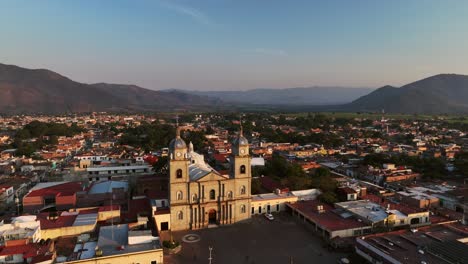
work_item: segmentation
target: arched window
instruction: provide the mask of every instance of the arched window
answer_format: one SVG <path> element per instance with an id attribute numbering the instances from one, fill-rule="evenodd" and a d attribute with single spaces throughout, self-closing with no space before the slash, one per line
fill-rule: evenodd
<path id="1" fill-rule="evenodd" d="M 212 191 L 211 189 L 209 194 L 210 200 L 215 200 L 215 190 L 212 189 Z"/>
<path id="2" fill-rule="evenodd" d="M 178 191 L 176 195 L 176 199 L 180 201 L 181 200 L 183 199 L 183 193 L 180 191 Z"/>
<path id="3" fill-rule="evenodd" d="M 246 172 L 246 166 L 245 165 L 241 165 L 240 168 L 240 172 L 241 174 L 245 174 Z"/>
<path id="4" fill-rule="evenodd" d="M 192 202 L 195 203 L 198 201 L 198 198 L 196 194 L 193 194 L 192 197 Z"/>
<path id="5" fill-rule="evenodd" d="M 233 192 L 231 191 L 229 191 L 227 195 L 228 200 L 229 199 L 232 199 L 233 197 Z"/>
<path id="6" fill-rule="evenodd" d="M 240 190 L 241 195 L 244 195 L 246 193 L 246 189 L 245 186 L 242 186 Z"/>
<path id="7" fill-rule="evenodd" d="M 182 174 L 182 169 L 178 169 L 176 172 L 176 178 L 182 178 L 182 176 L 183 172 Z"/>
<path id="8" fill-rule="evenodd" d="M 177 215 L 177 219 L 179 220 L 183 220 L 183 212 L 181 211 L 179 211 Z"/>
<path id="9" fill-rule="evenodd" d="M 241 211 L 240 209 L 241 213 L 246 213 L 246 206 L 245 205 L 241 205 Z"/>

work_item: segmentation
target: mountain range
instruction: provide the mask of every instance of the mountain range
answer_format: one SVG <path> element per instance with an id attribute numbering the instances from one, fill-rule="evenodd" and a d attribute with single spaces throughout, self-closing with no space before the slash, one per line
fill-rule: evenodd
<path id="1" fill-rule="evenodd" d="M 182 92 L 201 95 L 217 98 L 227 102 L 261 105 L 327 105 L 348 103 L 375 90 L 374 88 L 335 87 L 325 87 L 317 86 L 313 87 L 276 89 L 255 89 L 243 91 L 200 91 L 178 90 Z"/>
<path id="2" fill-rule="evenodd" d="M 368 88 L 323 87 L 275 89 L 259 89 L 244 91 L 214 91 L 210 92 L 175 90 L 156 91 L 132 85 L 100 83 L 94 84 L 79 83 L 52 71 L 44 69 L 27 69 L 11 65 L 0 64 L 0 113 L 15 114 L 30 113 L 53 114 L 100 111 L 117 112 L 176 111 L 214 111 L 245 110 L 249 109 L 275 111 L 344 111 L 379 112 L 383 110 L 392 113 L 468 113 L 468 76 L 452 74 L 439 74 L 399 87 L 385 86 L 375 90 Z"/>
<path id="3" fill-rule="evenodd" d="M 184 111 L 208 109 L 215 109 L 222 103 L 218 99 L 173 91 L 164 92 L 146 89 L 133 85 L 111 84 L 100 83 L 96 84 L 86 84 L 73 81 L 68 78 L 49 70 L 43 69 L 27 69 L 11 65 L 0 64 L 0 112 L 9 114 L 32 113 L 55 114 L 60 113 L 83 112 L 101 111 L 124 112 L 129 111 L 133 112 L 140 111 L 169 111 L 179 110 Z"/>
<path id="4" fill-rule="evenodd" d="M 350 103 L 343 106 L 343 110 L 348 111 L 371 111 L 371 112 L 384 110 L 393 113 L 425 113 L 429 114 L 444 113 L 468 113 L 468 76 L 464 75 L 450 74 L 439 74 L 403 86 L 399 88 L 391 86 L 384 86 Z"/>

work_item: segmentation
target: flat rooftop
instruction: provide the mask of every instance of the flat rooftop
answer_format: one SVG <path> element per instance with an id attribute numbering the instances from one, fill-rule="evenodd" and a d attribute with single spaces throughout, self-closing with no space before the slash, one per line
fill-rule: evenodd
<path id="1" fill-rule="evenodd" d="M 100 250 L 102 250 L 103 256 L 115 255 L 145 251 L 159 249 L 161 248 L 160 243 L 157 239 L 149 243 L 133 244 L 129 245 L 128 240 L 129 236 L 129 232 L 133 235 L 131 230 L 130 232 L 127 224 L 122 224 L 120 225 L 106 226 L 102 226 L 100 229 L 97 245 Z"/>
<path id="2" fill-rule="evenodd" d="M 351 217 L 350 215 L 343 215 L 339 213 L 336 209 L 331 206 L 327 204 L 322 203 L 316 200 L 312 200 L 308 201 L 302 201 L 292 204 L 286 204 L 291 208 L 299 212 L 311 221 L 315 223 L 321 227 L 329 231 L 348 230 L 346 229 L 362 228 L 368 226 L 363 222 Z M 323 210 L 321 212 L 316 208 L 319 206 L 323 206 Z"/>
<path id="3" fill-rule="evenodd" d="M 468 245 L 461 243 L 456 240 L 462 239 L 468 236 L 463 230 L 457 229 L 450 225 L 436 225 L 422 228 L 415 232 L 407 230 L 403 230 L 366 236 L 356 239 L 361 240 L 385 254 L 403 263 L 445 263 L 438 257 L 430 253 L 435 252 L 441 256 L 445 254 L 451 255 L 458 251 L 454 256 L 448 256 L 462 261 L 453 263 L 467 263 L 468 255 Z M 453 244 L 451 248 L 447 248 L 448 243 Z"/>
<path id="4" fill-rule="evenodd" d="M 386 212 L 385 208 L 383 208 L 378 204 L 370 201 L 364 200 L 359 200 L 355 201 L 352 201 L 337 203 L 335 205 L 340 208 L 342 208 L 352 213 L 357 215 L 362 218 L 366 219 L 371 222 L 376 223 L 384 220 L 389 216 Z"/>

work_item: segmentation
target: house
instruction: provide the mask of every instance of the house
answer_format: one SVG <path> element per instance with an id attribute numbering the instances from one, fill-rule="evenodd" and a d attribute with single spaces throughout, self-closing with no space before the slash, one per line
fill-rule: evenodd
<path id="1" fill-rule="evenodd" d="M 28 192 L 23 198 L 23 211 L 27 213 L 35 213 L 44 210 L 48 208 L 54 208 L 57 210 L 67 210 L 76 207 L 76 193 L 83 190 L 82 182 L 47 182 L 45 183 L 39 183 Z"/>

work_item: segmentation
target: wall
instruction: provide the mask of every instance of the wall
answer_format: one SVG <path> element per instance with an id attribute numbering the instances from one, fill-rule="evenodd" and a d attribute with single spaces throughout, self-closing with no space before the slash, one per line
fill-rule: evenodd
<path id="1" fill-rule="evenodd" d="M 91 224 L 93 225 L 73 226 L 63 227 L 59 228 L 47 229 L 42 229 L 41 232 L 41 238 L 45 240 L 49 239 L 55 239 L 59 237 L 66 236 L 76 236 L 85 233 L 93 232 L 95 230 L 96 224 Z"/>
<path id="2" fill-rule="evenodd" d="M 277 207 L 278 204 L 279 206 L 279 211 L 285 211 L 286 209 L 286 203 L 291 202 L 289 203 L 293 203 L 297 202 L 298 198 L 297 196 L 288 196 L 290 197 L 277 198 L 269 200 L 265 199 L 260 200 L 252 199 L 251 206 L 252 207 L 248 209 L 251 211 L 252 215 L 261 214 L 263 214 L 267 212 L 267 206 L 270 205 L 270 212 L 278 212 Z M 259 207 L 262 207 L 261 212 L 259 212 Z M 252 208 L 254 209 L 252 213 Z"/>
<path id="3" fill-rule="evenodd" d="M 64 263 L 77 264 L 132 264 L 136 263 L 143 264 L 152 264 L 152 261 L 156 261 L 157 264 L 163 263 L 163 249 L 154 249 L 156 250 L 145 251 L 127 254 L 100 257 L 91 259 L 74 261 L 66 262 Z"/>

